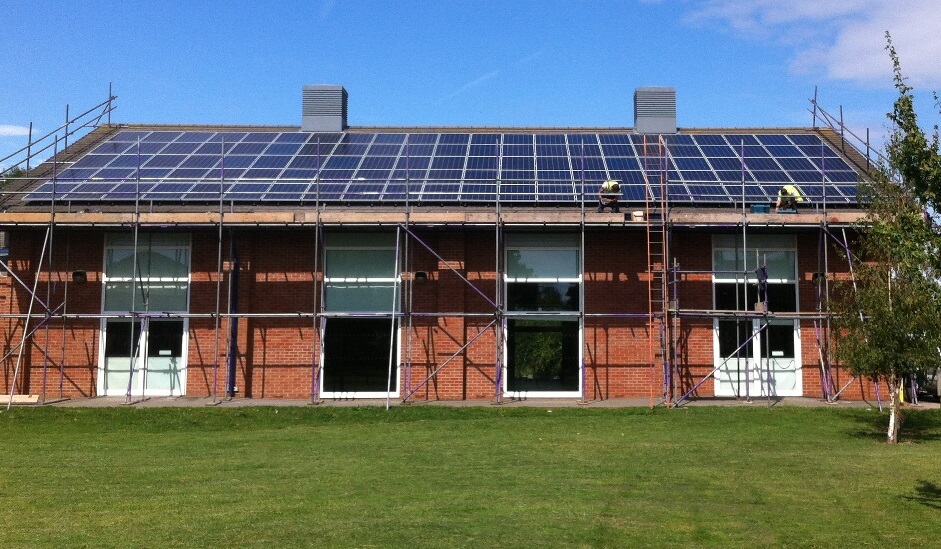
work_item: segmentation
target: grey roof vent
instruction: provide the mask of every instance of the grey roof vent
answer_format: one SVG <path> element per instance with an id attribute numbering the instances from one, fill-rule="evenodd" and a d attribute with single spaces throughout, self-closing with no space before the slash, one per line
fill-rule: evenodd
<path id="1" fill-rule="evenodd" d="M 347 92 L 342 86 L 334 85 L 304 85 L 302 101 L 302 130 L 310 132 L 334 132 L 346 130 L 347 125 L 347 108 L 348 96 Z"/>
<path id="2" fill-rule="evenodd" d="M 672 87 L 640 87 L 635 90 L 634 99 L 634 132 L 642 134 L 677 134 L 676 109 L 676 90 Z"/>

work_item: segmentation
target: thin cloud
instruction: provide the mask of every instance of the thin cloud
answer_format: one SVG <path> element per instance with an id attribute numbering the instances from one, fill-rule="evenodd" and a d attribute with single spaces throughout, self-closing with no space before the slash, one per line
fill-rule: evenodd
<path id="1" fill-rule="evenodd" d="M 326 21 L 329 17 L 336 4 L 336 0 L 324 0 L 321 4 L 320 9 L 319 20 L 322 22 Z"/>
<path id="2" fill-rule="evenodd" d="M 544 52 L 544 49 L 540 49 L 525 57 L 520 59 L 514 63 L 515 66 L 524 65 L 528 64 L 542 56 Z"/>
<path id="3" fill-rule="evenodd" d="M 6 125 L 0 124 L 0 136 L 6 137 L 15 136 L 25 136 L 29 135 L 29 128 L 27 127 L 15 125 Z"/>
<path id="4" fill-rule="evenodd" d="M 789 66 L 793 72 L 807 74 L 822 73 L 831 79 L 883 86 L 891 86 L 891 63 L 885 51 L 885 31 L 891 33 L 906 75 L 915 86 L 938 87 L 941 83 L 941 73 L 937 68 L 937 61 L 941 56 L 941 11 L 934 0 L 842 0 L 838 2 L 822 2 L 818 0 L 710 0 L 687 14 L 687 21 L 696 24 L 705 24 L 718 21 L 730 32 L 751 39 L 773 41 L 794 46 L 796 51 Z"/>
<path id="5" fill-rule="evenodd" d="M 494 78 L 500 74 L 500 70 L 494 70 L 466 84 L 443 98 L 439 102 L 439 104 L 447 101 L 489 80 Z"/>

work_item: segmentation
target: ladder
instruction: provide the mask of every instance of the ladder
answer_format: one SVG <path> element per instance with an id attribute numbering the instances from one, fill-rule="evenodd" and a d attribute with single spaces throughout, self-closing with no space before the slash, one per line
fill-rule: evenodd
<path id="1" fill-rule="evenodd" d="M 650 390 L 651 408 L 655 405 L 656 386 L 660 385 L 660 395 L 668 405 L 671 401 L 673 384 L 670 351 L 672 336 L 668 317 L 669 307 L 668 280 L 668 234 L 667 181 L 668 165 L 667 152 L 662 137 L 644 135 L 643 140 L 644 177 L 645 183 L 645 211 L 647 246 L 648 312 L 647 324 L 648 334 L 648 361 L 650 369 Z"/>

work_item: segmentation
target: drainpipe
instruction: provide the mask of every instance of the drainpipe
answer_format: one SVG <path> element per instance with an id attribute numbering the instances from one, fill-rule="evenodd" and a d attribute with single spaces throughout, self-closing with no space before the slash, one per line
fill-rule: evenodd
<path id="1" fill-rule="evenodd" d="M 238 297 L 239 275 L 239 262 L 235 240 L 234 230 L 230 237 L 230 255 L 231 259 L 229 296 L 228 296 L 230 319 L 230 325 L 228 363 L 228 369 L 226 393 L 229 398 L 234 398 L 236 391 L 236 367 L 238 352 Z"/>

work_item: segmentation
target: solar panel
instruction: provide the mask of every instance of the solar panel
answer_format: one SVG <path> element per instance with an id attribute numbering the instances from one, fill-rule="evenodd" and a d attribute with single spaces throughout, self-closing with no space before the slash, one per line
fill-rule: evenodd
<path id="1" fill-rule="evenodd" d="M 625 133 L 513 133 L 277 132 L 137 131 L 121 130 L 57 174 L 56 200 L 94 201 L 218 201 L 220 188 L 225 201 L 306 201 L 318 196 L 324 201 L 381 202 L 496 202 L 594 202 L 599 183 L 612 177 L 622 182 L 624 201 L 642 201 L 646 193 L 644 171 L 659 183 L 664 154 L 671 201 L 725 203 L 741 195 L 742 182 L 746 184 L 746 196 L 763 199 L 781 184 L 797 184 L 809 198 L 856 204 L 856 184 L 860 176 L 827 144 L 813 133 L 721 133 L 648 136 Z M 51 201 L 52 183 L 47 181 L 26 196 L 24 200 Z"/>

